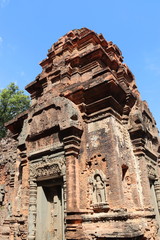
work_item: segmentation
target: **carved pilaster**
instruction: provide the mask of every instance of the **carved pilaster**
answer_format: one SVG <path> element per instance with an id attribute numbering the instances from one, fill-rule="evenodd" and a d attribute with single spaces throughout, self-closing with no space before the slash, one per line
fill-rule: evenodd
<path id="1" fill-rule="evenodd" d="M 37 194 L 37 186 L 36 182 L 34 178 L 33 177 L 30 181 L 30 194 L 29 211 L 29 227 L 28 231 L 29 233 L 28 240 L 35 240 L 36 228 L 36 209 L 37 201 L 36 203 L 37 197 L 36 198 Z"/>
<path id="2" fill-rule="evenodd" d="M 160 214 L 160 181 L 158 180 L 156 180 L 154 184 L 155 190 L 157 201 L 158 209 Z"/>
<path id="3" fill-rule="evenodd" d="M 79 187 L 78 178 L 79 180 L 78 173 L 78 157 L 81 139 L 82 130 L 78 129 L 79 128 L 72 127 L 72 128 L 64 130 L 62 133 L 63 140 L 65 152 L 66 162 L 66 175 L 67 195 L 67 211 L 77 211 L 79 204 L 78 200 L 79 198 Z"/>

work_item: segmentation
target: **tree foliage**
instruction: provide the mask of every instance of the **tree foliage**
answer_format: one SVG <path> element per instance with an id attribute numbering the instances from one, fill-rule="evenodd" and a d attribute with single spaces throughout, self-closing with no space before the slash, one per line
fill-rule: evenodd
<path id="1" fill-rule="evenodd" d="M 19 90 L 19 87 L 13 83 L 10 83 L 5 89 L 1 90 L 0 91 L 0 138 L 4 137 L 6 134 L 6 130 L 4 126 L 4 123 L 10 120 L 16 116 L 17 114 L 21 113 L 29 108 L 30 104 L 30 100 L 29 96 L 25 95 L 24 92 L 25 91 Z"/>

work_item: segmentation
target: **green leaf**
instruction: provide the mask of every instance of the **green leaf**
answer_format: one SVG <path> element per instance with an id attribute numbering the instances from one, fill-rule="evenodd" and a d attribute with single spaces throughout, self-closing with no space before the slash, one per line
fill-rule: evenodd
<path id="1" fill-rule="evenodd" d="M 29 108 L 30 104 L 30 100 L 29 96 L 25 95 L 24 92 L 25 91 L 19 90 L 19 87 L 13 83 L 10 83 L 6 88 L 0 91 L 0 138 L 5 137 L 6 133 L 6 130 L 4 126 L 4 123 L 10 120 L 16 116 L 16 115 L 21 113 Z"/>

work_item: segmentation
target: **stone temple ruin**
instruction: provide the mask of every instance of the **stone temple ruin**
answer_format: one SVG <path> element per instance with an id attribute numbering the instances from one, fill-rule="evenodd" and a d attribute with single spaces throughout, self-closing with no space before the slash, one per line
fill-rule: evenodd
<path id="1" fill-rule="evenodd" d="M 30 93 L 32 101 L 31 108 L 6 124 L 12 135 L 0 141 L 0 240 L 102 240 L 117 239 L 152 240 L 159 239 L 160 209 L 160 170 L 159 166 L 160 146 L 158 131 L 153 117 L 146 103 L 141 100 L 133 75 L 123 60 L 121 52 L 116 45 L 105 40 L 103 36 L 85 28 L 71 31 L 54 43 L 48 53 L 47 58 L 40 63 L 42 71 L 33 82 L 26 86 L 26 90 Z"/>

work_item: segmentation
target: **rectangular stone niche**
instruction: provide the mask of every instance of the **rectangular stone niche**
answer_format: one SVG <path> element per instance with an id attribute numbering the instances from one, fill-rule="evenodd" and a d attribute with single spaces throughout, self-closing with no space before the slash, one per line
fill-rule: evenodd
<path id="1" fill-rule="evenodd" d="M 61 179 L 53 179 L 55 180 L 43 181 L 38 183 L 37 190 L 37 210 L 36 229 L 36 240 L 64 240 L 64 216 L 63 195 L 63 185 Z"/>

